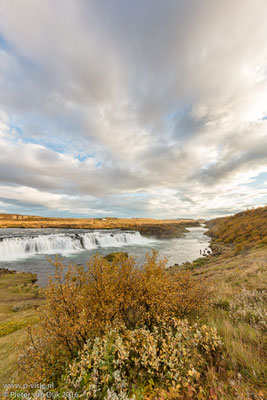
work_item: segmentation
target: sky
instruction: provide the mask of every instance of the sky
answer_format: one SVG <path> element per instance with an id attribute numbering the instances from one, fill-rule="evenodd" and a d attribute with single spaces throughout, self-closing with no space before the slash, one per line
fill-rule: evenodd
<path id="1" fill-rule="evenodd" d="M 119 217 L 194 218 L 213 218 L 267 203 L 267 0 L 261 0 L 167 0 L 0 0 L 0 212 L 63 217 L 94 217 L 115 216 Z"/>

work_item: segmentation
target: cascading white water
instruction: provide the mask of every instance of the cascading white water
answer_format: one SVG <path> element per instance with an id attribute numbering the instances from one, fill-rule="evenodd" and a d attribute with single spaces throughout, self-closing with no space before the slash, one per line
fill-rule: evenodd
<path id="1" fill-rule="evenodd" d="M 75 251 L 89 250 L 101 247 L 119 247 L 127 245 L 139 245 L 151 243 L 152 240 L 141 236 L 140 232 L 122 231 L 91 231 L 93 232 L 77 233 L 66 233 L 50 234 L 31 236 L 8 236 L 0 238 L 0 261 L 10 261 L 15 259 L 28 257 L 29 255 L 40 254 L 55 254 L 59 253 L 63 254 L 77 252 Z"/>

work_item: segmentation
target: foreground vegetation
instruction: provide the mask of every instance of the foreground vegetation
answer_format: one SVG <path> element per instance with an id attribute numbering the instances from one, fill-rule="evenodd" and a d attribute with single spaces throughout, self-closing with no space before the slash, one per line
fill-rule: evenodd
<path id="1" fill-rule="evenodd" d="M 267 248 L 264 244 L 265 225 L 256 221 L 265 217 L 266 207 L 235 216 L 211 221 L 209 233 L 212 237 L 212 247 L 216 250 L 212 256 L 179 266 L 165 269 L 165 261 L 159 260 L 156 253 L 148 256 L 146 263 L 140 268 L 135 268 L 135 261 L 121 252 L 105 259 L 98 255 L 89 261 L 88 266 L 69 266 L 67 273 L 60 260 L 55 261 L 56 275 L 45 290 L 46 301 L 38 313 L 39 322 L 30 328 L 28 342 L 23 344 L 19 360 L 20 380 L 34 383 L 53 383 L 54 387 L 50 391 L 62 398 L 69 393 L 77 398 L 92 399 L 145 399 L 259 399 L 266 399 L 266 364 L 265 360 L 266 308 L 266 284 Z M 32 395 L 33 399 L 41 395 L 46 396 L 45 389 Z M 245 246 L 236 248 L 239 228 L 242 239 L 238 244 Z M 246 224 L 253 227 L 254 222 L 258 229 L 247 229 Z M 234 234 L 232 243 L 224 239 Z M 242 235 L 242 223 L 246 233 Z"/>
<path id="2" fill-rule="evenodd" d="M 208 290 L 201 280 L 197 281 L 191 278 L 191 274 L 186 271 L 178 272 L 172 276 L 165 270 L 165 262 L 157 260 L 157 253 L 152 253 L 142 267 L 136 268 L 135 260 L 131 257 L 118 255 L 111 263 L 98 254 L 92 258 L 86 268 L 79 266 L 70 266 L 66 273 L 59 260 L 55 264 L 57 271 L 55 278 L 49 285 L 46 290 L 47 301 L 42 318 L 37 330 L 31 332 L 31 346 L 27 349 L 21 360 L 21 364 L 35 381 L 48 381 L 59 378 L 64 372 L 67 364 L 77 356 L 79 351 L 83 351 L 85 345 L 88 345 L 88 340 L 94 343 L 103 341 L 105 337 L 110 339 L 110 329 L 125 337 L 131 332 L 139 332 L 141 336 L 145 332 L 157 333 L 159 327 L 163 327 L 167 320 L 182 318 L 193 315 L 203 310 L 207 304 Z M 103 395 L 110 385 L 103 381 L 100 375 L 99 389 Z"/>

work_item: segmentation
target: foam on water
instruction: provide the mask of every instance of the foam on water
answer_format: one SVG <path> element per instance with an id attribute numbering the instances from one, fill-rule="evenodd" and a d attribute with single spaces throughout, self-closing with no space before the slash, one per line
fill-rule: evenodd
<path id="1" fill-rule="evenodd" d="M 119 247 L 129 245 L 143 245 L 154 242 L 152 239 L 142 237 L 140 233 L 135 231 L 92 231 L 94 232 L 76 233 L 67 233 L 45 234 L 26 236 L 4 236 L 0 237 L 0 261 L 11 261 L 19 258 L 23 258 L 37 254 L 65 254 L 94 249 L 101 247 L 105 248 L 110 247 Z"/>

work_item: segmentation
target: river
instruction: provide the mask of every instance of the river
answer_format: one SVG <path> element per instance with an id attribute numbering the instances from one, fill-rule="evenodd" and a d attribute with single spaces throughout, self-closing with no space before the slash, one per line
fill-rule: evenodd
<path id="1" fill-rule="evenodd" d="M 43 286 L 47 283 L 48 277 L 54 275 L 54 268 L 48 260 L 55 258 L 56 254 L 60 254 L 65 264 L 76 263 L 85 264 L 90 256 L 98 252 L 104 255 L 116 251 L 123 251 L 135 257 L 138 264 L 145 260 L 145 255 L 153 249 L 158 250 L 160 258 L 168 258 L 167 265 L 181 264 L 187 261 L 192 261 L 200 256 L 200 249 L 203 254 L 204 249 L 209 247 L 209 238 L 204 234 L 206 230 L 204 227 L 190 227 L 184 238 L 179 238 L 159 240 L 142 236 L 139 232 L 130 231 L 108 230 L 98 230 L 94 231 L 75 229 L 28 229 L 14 228 L 0 229 L 0 268 L 14 269 L 20 272 L 24 271 L 36 273 L 38 278 L 38 285 Z"/>

